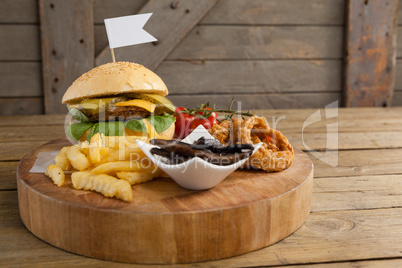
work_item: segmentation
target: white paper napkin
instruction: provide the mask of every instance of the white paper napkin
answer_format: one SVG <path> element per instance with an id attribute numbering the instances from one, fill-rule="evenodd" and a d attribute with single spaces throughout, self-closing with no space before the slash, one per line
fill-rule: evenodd
<path id="1" fill-rule="evenodd" d="M 61 151 L 51 151 L 47 152 L 39 152 L 39 153 L 35 162 L 33 166 L 30 171 L 32 173 L 45 173 L 47 168 L 50 164 L 55 164 L 55 158 L 59 153 Z"/>

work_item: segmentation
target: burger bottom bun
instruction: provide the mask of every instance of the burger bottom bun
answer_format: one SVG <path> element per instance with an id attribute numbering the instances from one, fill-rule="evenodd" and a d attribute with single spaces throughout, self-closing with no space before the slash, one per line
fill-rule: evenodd
<path id="1" fill-rule="evenodd" d="M 163 139 L 170 140 L 173 138 L 175 130 L 175 125 L 174 123 L 166 130 L 160 133 L 157 133 L 155 129 L 151 123 L 147 120 L 143 118 L 144 125 L 145 125 L 147 129 L 147 133 L 143 132 L 133 131 L 129 129 L 125 128 L 124 132 L 124 136 L 132 136 L 143 137 L 145 136 L 149 138 L 147 139 Z M 90 132 L 90 130 L 89 130 L 84 133 L 84 134 L 79 140 L 79 142 L 82 142 L 87 141 L 88 136 Z"/>

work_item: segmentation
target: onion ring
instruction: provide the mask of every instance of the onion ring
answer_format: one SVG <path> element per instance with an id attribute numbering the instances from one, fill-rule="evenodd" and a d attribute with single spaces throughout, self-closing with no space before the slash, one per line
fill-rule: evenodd
<path id="1" fill-rule="evenodd" d="M 284 170 L 290 166 L 294 159 L 294 152 L 293 148 L 286 137 L 280 132 L 269 127 L 268 123 L 264 117 L 253 116 L 244 120 L 242 119 L 232 119 L 232 122 L 226 120 L 218 124 L 214 125 L 210 131 L 211 135 L 225 145 L 230 144 L 241 143 L 245 144 L 247 143 L 256 144 L 263 141 L 263 144 L 257 152 L 252 156 L 248 160 L 242 167 L 248 167 L 253 166 L 268 172 Z"/>

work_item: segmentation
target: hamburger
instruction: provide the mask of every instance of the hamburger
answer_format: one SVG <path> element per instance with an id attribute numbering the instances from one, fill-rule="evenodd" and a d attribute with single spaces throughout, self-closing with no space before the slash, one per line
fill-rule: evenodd
<path id="1" fill-rule="evenodd" d="M 67 105 L 69 112 L 74 119 L 67 129 L 67 136 L 76 141 L 89 141 L 92 136 L 97 133 L 102 133 L 108 136 L 148 136 L 148 138 L 173 139 L 175 127 L 175 116 L 174 118 L 175 106 L 164 96 L 168 95 L 168 90 L 162 79 L 153 72 L 141 65 L 128 62 L 115 62 L 99 66 L 80 76 L 67 90 L 62 99 L 62 103 Z"/>

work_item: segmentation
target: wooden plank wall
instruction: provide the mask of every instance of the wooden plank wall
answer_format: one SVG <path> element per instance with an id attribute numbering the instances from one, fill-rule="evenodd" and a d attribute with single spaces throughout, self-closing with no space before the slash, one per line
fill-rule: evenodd
<path id="1" fill-rule="evenodd" d="M 398 16 L 398 24 L 397 45 L 397 51 L 396 70 L 395 85 L 395 89 L 392 101 L 392 105 L 395 106 L 402 106 L 402 0 L 399 0 L 399 2 L 398 9 L 399 7 Z"/>
<path id="2" fill-rule="evenodd" d="M 370 106 L 385 107 L 390 106 L 395 86 L 395 80 L 396 66 L 395 62 L 397 45 L 396 43 L 398 28 L 397 24 L 398 6 L 399 0 L 376 1 L 360 0 L 348 1 L 347 12 L 347 20 L 348 24 L 345 28 L 345 53 L 347 56 L 345 59 L 345 69 L 344 94 L 346 107 L 365 107 Z"/>
<path id="3" fill-rule="evenodd" d="M 41 52 L 40 35 L 38 15 L 38 3 L 34 0 L 2 0 L 0 3 L 0 115 L 25 114 L 40 114 L 44 112 L 41 61 Z"/>
<path id="4" fill-rule="evenodd" d="M 322 107 L 331 102 L 341 98 L 342 76 L 344 0 L 309 0 L 301 1 L 287 0 L 278 2 L 274 0 L 220 0 L 200 22 L 170 54 L 155 71 L 168 85 L 171 99 L 178 105 L 187 105 L 191 106 L 208 101 L 221 105 L 228 105 L 232 97 L 242 102 L 242 108 L 291 108 Z M 98 54 L 107 44 L 107 39 L 103 24 L 103 18 L 110 15 L 105 9 L 103 14 L 95 18 L 95 49 Z M 121 1 L 112 7 L 115 14 L 127 15 L 125 2 Z"/>
<path id="5" fill-rule="evenodd" d="M 228 104 L 233 97 L 242 102 L 242 108 L 311 108 L 322 107 L 335 100 L 341 100 L 343 63 L 345 0 L 247 0 L 220 0 L 200 22 L 170 54 L 156 70 L 169 87 L 171 98 L 178 105 L 186 104 L 190 106 L 209 100 L 222 105 Z M 1 0 L 0 5 L 0 114 L 39 114 L 44 112 L 41 55 L 40 32 L 37 0 Z M 127 0 L 94 0 L 95 56 L 107 45 L 107 39 L 103 24 L 104 18 L 135 14 L 148 0 L 131 1 Z M 397 70 L 393 105 L 402 105 L 402 18 L 399 17 L 398 51 Z M 401 2 L 398 9 L 402 9 Z"/>

